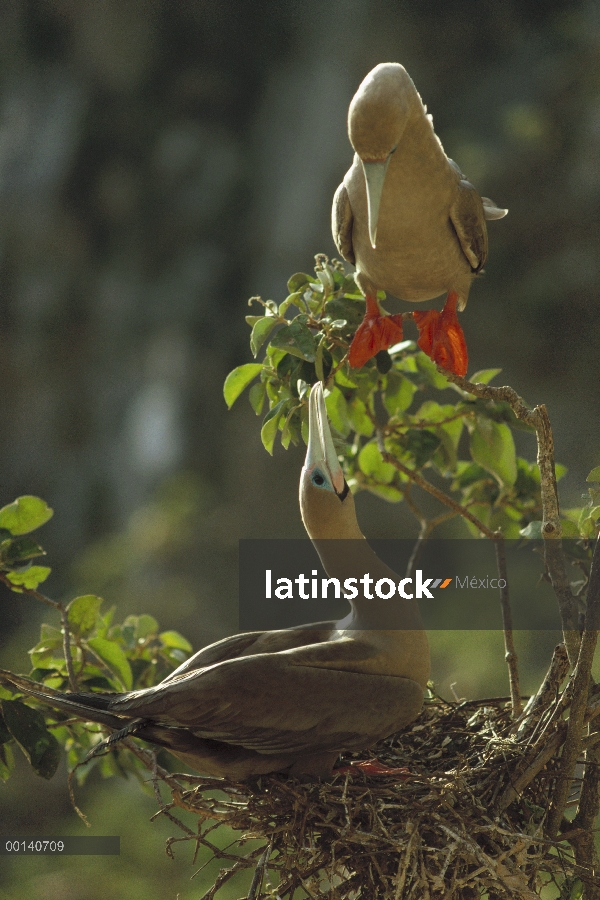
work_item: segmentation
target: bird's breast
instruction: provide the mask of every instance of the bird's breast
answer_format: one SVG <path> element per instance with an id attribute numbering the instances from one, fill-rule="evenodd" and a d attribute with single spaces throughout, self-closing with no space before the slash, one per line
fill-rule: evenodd
<path id="1" fill-rule="evenodd" d="M 427 140 L 418 141 L 414 134 L 401 143 L 391 159 L 383 186 L 377 226 L 377 246 L 373 249 L 369 237 L 366 184 L 361 162 L 358 157 L 344 179 L 353 215 L 352 245 L 356 259 L 358 282 L 364 292 L 379 288 L 408 301 L 426 301 L 452 289 L 466 297 L 472 279 L 471 268 L 462 250 L 450 218 L 450 210 L 457 194 L 457 178 L 431 129 Z"/>

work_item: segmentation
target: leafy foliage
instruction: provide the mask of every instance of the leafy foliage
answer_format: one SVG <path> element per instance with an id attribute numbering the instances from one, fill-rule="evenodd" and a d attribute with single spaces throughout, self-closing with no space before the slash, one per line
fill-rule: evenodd
<path id="1" fill-rule="evenodd" d="M 242 365 L 228 375 L 223 391 L 229 408 L 248 387 L 249 400 L 257 416 L 264 413 L 260 437 L 271 454 L 278 436 L 284 448 L 308 439 L 308 396 L 315 381 L 324 381 L 327 412 L 348 483 L 353 491 L 367 490 L 392 503 L 406 500 L 427 536 L 440 522 L 423 518 L 410 493 L 414 479 L 426 473 L 431 483 L 441 484 L 460 512 L 470 511 L 486 528 L 501 531 L 505 537 L 539 538 L 541 534 L 540 474 L 536 465 L 516 455 L 513 431 L 524 428 L 507 403 L 481 400 L 452 383 L 409 338 L 355 370 L 347 362 L 348 348 L 366 306 L 352 275 L 346 275 L 341 264 L 318 255 L 315 278 L 299 272 L 288 281 L 289 296 L 279 305 L 255 297 L 265 314 L 248 316 L 253 356 L 264 350 L 262 361 Z M 92 593 L 76 597 L 66 607 L 40 594 L 38 588 L 52 570 L 37 563 L 46 551 L 29 535 L 51 518 L 52 510 L 39 498 L 24 495 L 0 510 L 0 579 L 13 591 L 38 597 L 61 613 L 62 628 L 43 623 L 39 642 L 29 651 L 32 667 L 30 678 L 51 689 L 87 691 L 119 691 L 152 687 L 187 658 L 193 649 L 185 637 L 174 631 L 162 631 L 152 615 L 128 616 L 122 624 L 114 624 L 115 606 L 104 612 L 102 599 Z M 12 687 L 0 687 L 0 779 L 8 778 L 14 765 L 13 746 L 18 745 L 38 775 L 49 779 L 58 765 L 61 745 L 67 752 L 69 766 L 75 769 L 104 734 L 101 727 L 50 709 Z M 564 511 L 563 534 L 574 538 L 568 551 L 584 573 L 583 590 L 588 582 L 591 538 L 597 533 L 600 516 L 600 466 L 590 472 L 587 505 Z M 141 771 L 137 758 L 117 749 L 76 770 L 80 783 L 95 764 L 105 776 Z M 471 381 L 488 384 L 501 370 L 488 368 L 472 375 Z M 466 525 L 476 536 L 481 531 L 465 518 Z M 557 480 L 565 473 L 564 467 L 556 465 Z M 161 764 L 169 768 L 168 754 L 162 754 Z"/>
<path id="2" fill-rule="evenodd" d="M 400 502 L 410 494 L 410 477 L 401 468 L 428 475 L 463 507 L 468 509 L 486 526 L 511 538 L 538 536 L 541 515 L 540 476 L 536 465 L 516 455 L 514 429 L 533 430 L 517 420 L 508 403 L 480 400 L 449 381 L 413 340 L 407 339 L 374 358 L 359 370 L 349 367 L 348 348 L 365 311 L 365 301 L 352 275 L 346 273 L 342 264 L 319 253 L 314 275 L 296 273 L 288 282 L 289 295 L 280 304 L 254 297 L 248 302 L 263 306 L 263 314 L 245 317 L 251 328 L 250 348 L 255 358 L 264 350 L 262 362 L 248 363 L 233 370 L 225 381 L 224 396 L 229 407 L 250 386 L 249 402 L 257 415 L 263 415 L 261 437 L 266 450 L 272 454 L 278 435 L 283 448 L 307 439 L 307 400 L 311 385 L 320 379 L 324 384 L 327 410 L 348 483 L 353 491 L 367 490 L 391 502 Z M 565 535 L 589 537 L 593 531 L 598 506 L 579 511 L 576 528 L 572 514 L 564 518 Z M 491 368 L 472 374 L 471 381 L 486 384 L 499 375 L 501 369 Z M 382 458 L 380 446 L 400 464 L 399 468 Z M 468 530 L 478 536 L 478 528 L 465 519 Z M 561 465 L 556 467 L 557 479 L 566 471 Z M 597 482 L 589 491 L 600 494 Z M 409 507 L 416 511 L 411 497 Z"/>
<path id="3" fill-rule="evenodd" d="M 49 519 L 53 512 L 38 497 L 19 498 L 0 511 L 6 537 L 0 544 L 0 579 L 15 592 L 33 594 L 62 612 L 69 631 L 69 647 L 77 688 L 85 692 L 121 691 L 149 687 L 159 682 L 184 661 L 193 649 L 185 637 L 174 631 L 160 632 L 159 623 L 151 615 L 128 616 L 122 624 L 114 624 L 115 607 L 102 611 L 102 598 L 90 594 L 75 598 L 65 607 L 40 595 L 36 589 L 51 569 L 32 564 L 32 559 L 45 553 L 42 547 L 22 534 L 33 530 Z M 7 780 L 14 766 L 13 745 L 20 748 L 37 774 L 45 778 L 51 778 L 59 763 L 62 746 L 67 752 L 69 766 L 74 768 L 103 736 L 100 726 L 76 721 L 66 713 L 53 710 L 5 685 L 0 688 L 0 779 Z M 29 651 L 32 667 L 30 678 L 51 689 L 69 690 L 71 686 L 65 654 L 65 629 L 44 623 L 41 627 L 40 641 Z M 118 753 L 94 759 L 77 773 L 82 782 L 93 766 L 98 764 L 104 775 L 123 774 L 127 771 L 138 771 L 138 761 L 129 754 Z M 15 528 L 14 536 L 10 536 L 9 525 Z"/>

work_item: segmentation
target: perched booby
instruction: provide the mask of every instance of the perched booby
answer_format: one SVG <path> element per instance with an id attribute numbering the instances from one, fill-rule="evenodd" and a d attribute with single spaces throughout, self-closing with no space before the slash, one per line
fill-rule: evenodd
<path id="1" fill-rule="evenodd" d="M 416 602 L 404 599 L 382 600 L 355 599 L 350 614 L 339 622 L 324 622 L 277 631 L 237 634 L 200 650 L 155 687 L 119 694 L 64 693 L 0 669 L 0 680 L 37 699 L 80 718 L 104 724 L 116 731 L 103 745 L 130 734 L 165 748 L 198 772 L 240 780 L 253 775 L 275 772 L 329 776 L 340 750 L 363 750 L 414 720 L 421 708 L 429 673 L 429 649 Z M 309 443 L 300 481 L 300 502 L 303 521 L 330 577 L 359 577 L 369 572 L 373 578 L 399 579 L 372 551 L 358 528 L 353 500 L 337 458 L 327 420 L 321 383 L 312 388 L 309 403 Z"/>
<path id="2" fill-rule="evenodd" d="M 501 218 L 508 212 L 478 194 L 453 161 L 447 157 L 414 84 L 402 64 L 386 63 L 376 66 L 363 80 L 349 106 L 348 133 L 356 157 L 336 192 L 332 212 L 332 232 L 338 250 L 345 260 L 356 265 L 356 281 L 366 297 L 366 315 L 350 347 L 349 363 L 359 368 L 378 352 L 402 340 L 402 315 L 382 316 L 377 301 L 377 290 L 384 290 L 404 300 L 418 302 L 429 300 L 448 292 L 443 312 L 432 310 L 412 313 L 420 333 L 418 344 L 437 364 L 464 377 L 468 361 L 465 339 L 455 311 L 465 307 L 473 277 L 481 270 L 489 251 L 485 219 Z"/>

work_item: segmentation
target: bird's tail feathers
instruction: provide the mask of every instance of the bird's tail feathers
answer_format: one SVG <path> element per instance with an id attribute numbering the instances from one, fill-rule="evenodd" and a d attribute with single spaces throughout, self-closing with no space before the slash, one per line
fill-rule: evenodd
<path id="1" fill-rule="evenodd" d="M 123 725 L 123 720 L 106 711 L 112 695 L 99 695 L 83 693 L 67 694 L 39 684 L 31 679 L 0 669 L 0 681 L 8 684 L 19 691 L 37 699 L 49 706 L 86 720 L 106 725 L 111 728 L 120 729 Z"/>
<path id="2" fill-rule="evenodd" d="M 508 209 L 499 208 L 490 198 L 482 197 L 481 199 L 483 205 L 485 220 L 494 220 L 502 218 L 507 215 Z"/>

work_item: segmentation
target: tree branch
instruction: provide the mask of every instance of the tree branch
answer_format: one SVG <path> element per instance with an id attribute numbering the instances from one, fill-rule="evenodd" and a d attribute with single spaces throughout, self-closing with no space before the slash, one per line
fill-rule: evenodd
<path id="1" fill-rule="evenodd" d="M 582 740 L 590 683 L 591 669 L 598 636 L 598 626 L 600 622 L 600 538 L 598 538 L 594 548 L 587 599 L 587 607 L 585 623 L 576 667 L 573 677 L 573 692 L 568 723 L 568 730 L 562 752 L 560 768 L 552 800 L 552 807 L 548 818 L 547 831 L 551 838 L 557 835 L 566 805 L 575 766 L 582 750 Z"/>
<path id="2" fill-rule="evenodd" d="M 521 715 L 522 706 L 517 663 L 518 659 L 515 648 L 513 635 L 512 616 L 509 598 L 508 575 L 506 561 L 505 542 L 503 537 L 498 531 L 493 538 L 499 578 L 497 582 L 504 582 L 504 586 L 499 588 L 500 592 L 500 601 L 502 613 L 505 650 L 505 659 L 508 667 L 513 719 Z"/>
<path id="3" fill-rule="evenodd" d="M 494 541 L 499 578 L 505 582 L 504 588 L 500 588 L 500 599 L 502 612 L 506 661 L 508 666 L 513 716 L 520 716 L 521 706 L 517 659 L 513 638 L 512 619 L 509 600 L 504 539 L 500 532 L 493 531 L 461 504 L 432 484 L 415 471 L 407 467 L 385 448 L 384 436 L 381 428 L 376 427 L 377 444 L 383 460 L 389 463 L 405 475 L 413 482 L 451 509 L 453 513 L 467 519 L 485 536 Z M 419 551 L 428 535 L 426 520 L 410 496 L 407 503 L 421 524 L 421 531 L 409 563 L 409 569 L 414 566 Z M 441 521 L 446 517 L 437 517 Z"/>
<path id="4" fill-rule="evenodd" d="M 517 418 L 535 429 L 538 447 L 537 462 L 540 472 L 542 509 L 543 513 L 542 529 L 546 565 L 559 606 L 565 643 L 571 666 L 575 665 L 579 649 L 579 640 L 577 602 L 572 593 L 567 576 L 561 540 L 562 532 L 555 469 L 553 435 L 546 407 L 542 404 L 530 410 L 520 396 L 510 386 L 494 387 L 480 383 L 476 384 L 438 367 L 438 371 L 463 390 L 479 398 L 508 403 Z"/>
<path id="5" fill-rule="evenodd" d="M 430 483 L 417 472 L 404 465 L 392 454 L 386 450 L 382 431 L 378 427 L 377 432 L 377 444 L 383 460 L 389 463 L 420 487 L 458 514 L 467 519 L 485 536 L 493 540 L 495 533 L 470 512 L 468 508 L 460 504 L 447 494 Z"/>

